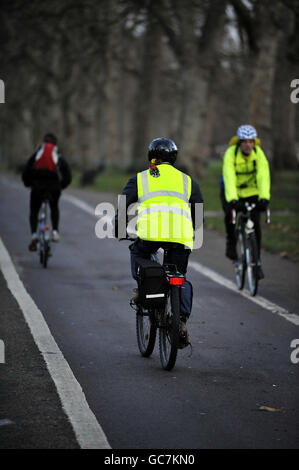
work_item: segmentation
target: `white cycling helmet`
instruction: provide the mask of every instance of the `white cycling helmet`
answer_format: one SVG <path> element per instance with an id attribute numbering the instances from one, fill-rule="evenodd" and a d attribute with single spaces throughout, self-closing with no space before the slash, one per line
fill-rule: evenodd
<path id="1" fill-rule="evenodd" d="M 239 140 L 250 139 L 256 139 L 257 137 L 257 132 L 255 128 L 253 126 L 249 125 L 243 125 L 239 127 L 237 131 L 237 136 Z"/>

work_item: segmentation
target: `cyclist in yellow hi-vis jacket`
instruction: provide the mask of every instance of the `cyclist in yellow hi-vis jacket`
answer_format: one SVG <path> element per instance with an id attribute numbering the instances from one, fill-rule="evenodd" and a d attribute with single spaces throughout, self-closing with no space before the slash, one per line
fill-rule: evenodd
<path id="1" fill-rule="evenodd" d="M 234 226 L 231 222 L 231 210 L 234 209 L 241 211 L 246 201 L 256 204 L 256 209 L 253 214 L 259 253 L 260 258 L 261 239 L 260 216 L 260 212 L 266 210 L 270 200 L 270 174 L 268 161 L 263 151 L 260 146 L 260 142 L 255 128 L 249 125 L 241 125 L 237 131 L 237 137 L 232 139 L 231 144 L 225 153 L 223 161 L 223 183 L 221 196 L 223 208 L 225 212 L 225 223 L 227 235 L 226 256 L 233 260 L 237 260 L 235 232 Z M 263 278 L 264 276 L 260 267 L 259 272 L 259 278 Z"/>
<path id="2" fill-rule="evenodd" d="M 136 270 L 135 261 L 137 257 L 148 259 L 160 248 L 168 248 L 170 264 L 175 264 L 180 272 L 185 275 L 187 270 L 189 256 L 193 247 L 193 236 L 196 226 L 195 207 L 197 203 L 203 204 L 202 196 L 197 182 L 190 176 L 175 168 L 175 163 L 178 151 L 176 144 L 169 138 L 157 138 L 150 143 L 148 151 L 149 168 L 133 176 L 126 185 L 122 193 L 126 198 L 126 209 L 131 203 L 139 202 L 137 221 L 137 239 L 130 247 L 132 276 L 136 280 Z M 191 313 L 192 303 L 192 284 L 186 280 L 181 295 L 181 314 L 182 328 L 188 338 L 186 323 Z M 115 220 L 115 232 L 118 237 L 119 227 L 118 214 Z M 138 293 L 133 300 L 138 303 Z"/>

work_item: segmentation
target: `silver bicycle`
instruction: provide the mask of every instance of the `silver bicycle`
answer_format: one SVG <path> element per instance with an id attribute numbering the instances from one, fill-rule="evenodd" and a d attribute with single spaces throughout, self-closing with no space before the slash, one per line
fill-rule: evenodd
<path id="1" fill-rule="evenodd" d="M 251 296 L 255 296 L 257 292 L 258 288 L 259 275 L 258 274 L 260 266 L 261 268 L 258 252 L 258 248 L 255 230 L 255 225 L 252 216 L 253 211 L 256 207 L 256 203 L 250 203 L 246 202 L 244 206 L 245 210 L 236 214 L 236 212 L 233 208 L 232 213 L 232 223 L 235 224 L 235 230 L 237 243 L 236 247 L 237 251 L 237 259 L 234 263 L 234 267 L 237 286 L 239 290 L 243 289 L 245 282 L 245 276 L 247 271 L 248 285 Z M 267 208 L 266 223 L 270 224 L 270 210 Z"/>

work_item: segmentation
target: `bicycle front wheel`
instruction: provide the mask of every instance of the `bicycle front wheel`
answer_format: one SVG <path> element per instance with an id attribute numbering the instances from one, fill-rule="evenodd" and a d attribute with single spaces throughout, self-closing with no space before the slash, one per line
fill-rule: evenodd
<path id="1" fill-rule="evenodd" d="M 136 315 L 136 327 L 137 339 L 138 347 L 140 352 L 143 357 L 149 357 L 152 353 L 154 349 L 156 338 L 156 334 L 157 328 L 155 324 L 153 319 L 150 314 L 144 315 L 140 307 Z"/>
<path id="2" fill-rule="evenodd" d="M 258 251 L 256 238 L 254 234 L 251 234 L 247 240 L 246 249 L 246 255 L 247 269 L 248 283 L 249 289 L 251 296 L 255 296 L 257 292 L 258 288 Z"/>
<path id="3" fill-rule="evenodd" d="M 175 286 L 171 286 L 170 295 L 170 302 L 168 301 L 163 323 L 160 327 L 159 334 L 159 344 L 160 358 L 163 369 L 168 370 L 172 370 L 176 362 L 177 354 L 180 338 L 180 293 L 179 288 Z"/>
<path id="4" fill-rule="evenodd" d="M 48 261 L 49 255 L 49 250 L 50 250 L 48 241 L 45 240 L 43 244 L 42 253 L 42 258 L 41 256 L 42 261 L 41 261 L 44 268 L 47 268 Z"/>
<path id="5" fill-rule="evenodd" d="M 245 238 L 244 234 L 245 233 L 240 230 L 237 234 L 237 243 L 236 247 L 238 259 L 237 260 L 234 264 L 236 281 L 237 286 L 239 290 L 242 290 L 244 286 L 245 280 L 246 265 L 245 248 Z"/>

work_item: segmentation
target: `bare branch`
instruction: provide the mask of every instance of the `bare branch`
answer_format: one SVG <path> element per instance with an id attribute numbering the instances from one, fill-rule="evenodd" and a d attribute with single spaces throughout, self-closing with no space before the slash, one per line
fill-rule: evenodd
<path id="1" fill-rule="evenodd" d="M 253 52 L 257 52 L 258 48 L 255 28 L 254 26 L 254 22 L 250 14 L 249 9 L 245 6 L 243 2 L 239 0 L 230 0 L 230 2 L 234 8 L 240 22 L 240 23 L 246 32 L 247 33 L 248 41 L 250 47 Z"/>

